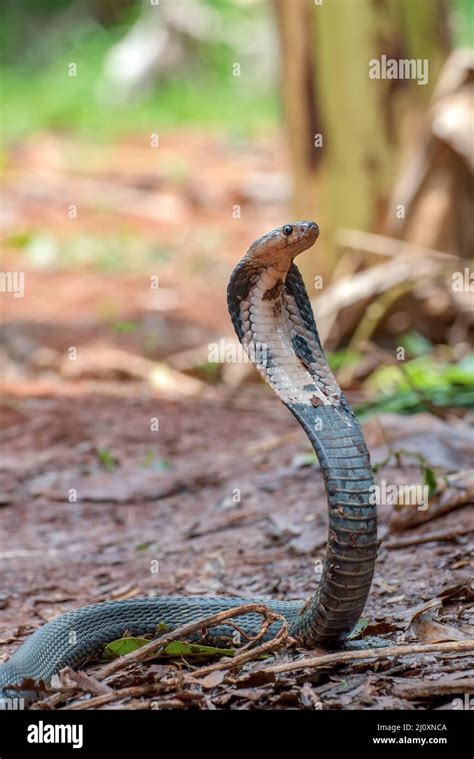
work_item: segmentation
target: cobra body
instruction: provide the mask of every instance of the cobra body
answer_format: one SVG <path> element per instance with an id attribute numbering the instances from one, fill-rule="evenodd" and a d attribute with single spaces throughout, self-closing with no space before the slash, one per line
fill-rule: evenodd
<path id="1" fill-rule="evenodd" d="M 104 645 L 128 632 L 135 635 L 154 634 L 161 623 L 169 631 L 181 625 L 251 601 L 263 601 L 267 606 L 287 619 L 291 635 L 308 647 L 317 644 L 332 646 L 340 644 L 353 628 L 363 609 L 371 586 L 376 554 L 376 512 L 371 495 L 373 480 L 368 451 L 358 423 L 328 366 L 320 341 L 309 300 L 300 274 L 293 261 L 296 255 L 313 245 L 320 233 L 314 222 L 298 222 L 272 231 L 255 241 L 232 273 L 228 287 L 228 307 L 237 336 L 262 376 L 303 427 L 318 457 L 326 486 L 329 516 L 327 553 L 320 583 L 316 593 L 306 602 L 218 597 L 166 597 L 104 602 L 68 612 L 40 628 L 0 668 L 0 696 L 25 695 L 50 683 L 52 676 L 66 665 L 77 666 L 100 650 Z M 259 616 L 249 614 L 238 618 L 238 625 L 247 633 L 256 633 L 261 620 Z M 230 627 L 220 626 L 212 630 L 213 641 L 227 642 Z"/>

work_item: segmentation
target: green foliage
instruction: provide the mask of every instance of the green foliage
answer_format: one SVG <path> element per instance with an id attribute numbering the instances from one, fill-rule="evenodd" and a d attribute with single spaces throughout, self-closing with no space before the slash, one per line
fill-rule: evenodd
<path id="1" fill-rule="evenodd" d="M 424 484 L 428 486 L 428 491 L 430 497 L 435 493 L 438 487 L 436 476 L 433 470 L 429 466 L 424 466 L 423 470 L 424 474 Z"/>
<path id="2" fill-rule="evenodd" d="M 416 461 L 422 474 L 424 483 L 428 488 L 429 498 L 438 490 L 438 479 L 433 468 L 428 462 L 424 455 L 420 453 L 402 448 L 390 449 L 386 458 L 378 463 L 371 466 L 373 472 L 376 473 L 394 459 L 399 468 L 403 470 L 403 457 Z"/>
<path id="3" fill-rule="evenodd" d="M 101 467 L 107 471 L 111 472 L 115 471 L 119 464 L 118 460 L 117 460 L 109 450 L 105 449 L 97 449 L 96 453 Z"/>
<path id="4" fill-rule="evenodd" d="M 201 364 L 196 367 L 196 371 L 199 377 L 205 381 L 209 383 L 216 383 L 220 379 L 222 368 L 220 364 L 211 362 L 206 362 Z"/>
<path id="5" fill-rule="evenodd" d="M 358 621 L 354 627 L 351 632 L 347 637 L 347 640 L 352 640 L 361 637 L 364 630 L 370 623 L 370 617 L 360 617 Z"/>
<path id="6" fill-rule="evenodd" d="M 129 102 L 109 103 L 98 90 L 104 59 L 111 46 L 124 36 L 138 12 L 138 6 L 128 12 L 122 22 L 106 28 L 91 15 L 91 9 L 74 2 L 42 3 L 27 8 L 11 5 L 3 15 L 3 30 L 0 37 L 4 50 L 0 73 L 3 85 L 3 130 L 7 140 L 17 139 L 29 134 L 45 130 L 70 131 L 100 140 L 126 133 L 150 132 L 186 125 L 212 125 L 225 128 L 237 135 L 253 132 L 275 121 L 278 105 L 275 91 L 259 83 L 257 78 L 246 78 L 245 87 L 239 77 L 232 77 L 232 65 L 236 54 L 226 43 L 214 42 L 197 45 L 192 66 L 172 76 L 162 77 L 150 91 Z M 264 8 L 243 9 L 230 2 L 218 3 L 219 12 L 227 17 L 230 24 L 248 23 L 248 14 L 260 14 Z M 77 65 L 77 76 L 69 76 L 68 67 L 71 62 Z"/>
<path id="7" fill-rule="evenodd" d="M 411 414 L 421 411 L 429 411 L 434 407 L 440 408 L 457 407 L 474 408 L 474 353 L 471 353 L 457 364 L 437 363 L 431 355 L 421 356 L 399 366 L 384 366 L 374 372 L 364 384 L 368 389 L 376 393 L 376 399 L 360 405 L 356 411 L 364 417 L 383 412 Z"/>
<path id="8" fill-rule="evenodd" d="M 417 332 L 411 332 L 401 336 L 401 346 L 413 357 L 423 356 L 431 353 L 433 346 L 431 342 Z"/>
<path id="9" fill-rule="evenodd" d="M 153 450 L 148 450 L 142 461 L 143 466 L 150 468 L 156 471 L 165 471 L 170 470 L 171 466 L 170 462 L 164 459 L 158 458 Z"/>
<path id="10" fill-rule="evenodd" d="M 136 331 L 138 326 L 136 322 L 128 321 L 119 321 L 111 324 L 112 328 L 116 333 L 121 334 L 128 334 L 132 333 Z"/>
<path id="11" fill-rule="evenodd" d="M 474 6 L 471 0 L 456 0 L 455 5 L 455 17 L 454 32 L 455 42 L 460 46 L 472 47 L 474 44 Z"/>
<path id="12" fill-rule="evenodd" d="M 128 231 L 118 229 L 116 234 L 107 235 L 93 234 L 85 232 L 61 241 L 55 234 L 50 231 L 28 229 L 17 234 L 12 235 L 5 240 L 5 245 L 22 250 L 28 263 L 35 268 L 76 269 L 90 269 L 108 272 L 134 272 L 138 269 L 145 270 L 169 259 L 172 251 L 168 248 L 148 241 Z"/>
<path id="13" fill-rule="evenodd" d="M 156 549 L 158 544 L 154 541 L 146 541 L 142 543 L 141 543 L 134 547 L 137 552 L 142 552 L 146 551 L 151 548 Z"/>
<path id="14" fill-rule="evenodd" d="M 327 355 L 328 362 L 330 367 L 333 372 L 337 372 L 344 367 L 351 366 L 358 363 L 362 357 L 362 354 L 358 351 L 348 348 L 342 348 Z"/>

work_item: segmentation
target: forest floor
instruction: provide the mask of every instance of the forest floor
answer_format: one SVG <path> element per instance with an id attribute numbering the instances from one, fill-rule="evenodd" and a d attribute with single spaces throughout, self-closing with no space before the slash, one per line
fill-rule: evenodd
<path id="1" fill-rule="evenodd" d="M 316 590 L 328 532 L 324 485 L 304 434 L 275 396 L 251 377 L 242 382 L 187 377 L 192 384 L 164 387 L 144 379 L 152 363 L 232 334 L 225 307 L 225 285 L 231 268 L 243 253 L 243 242 L 278 224 L 286 207 L 283 174 L 277 176 L 273 142 L 253 152 L 241 146 L 239 161 L 226 159 L 226 148 L 201 136 L 170 145 L 159 165 L 166 176 L 153 173 L 136 145 L 105 157 L 99 150 L 92 177 L 83 175 L 80 159 L 67 142 L 46 137 L 20 148 L 6 177 L 13 231 L 7 244 L 7 268 L 25 271 L 26 297 L 4 299 L 1 356 L 4 375 L 0 403 L 2 477 L 0 487 L 0 656 L 6 659 L 33 630 L 63 612 L 89 603 L 157 594 L 266 596 L 283 599 L 305 599 Z M 183 674 L 203 664 L 201 659 L 164 661 L 122 673 L 118 688 L 137 687 L 129 695 L 109 694 L 102 707 L 149 708 L 448 709 L 474 691 L 474 660 L 469 652 L 420 653 L 347 661 L 280 674 L 262 673 L 263 668 L 309 654 L 293 646 L 280 648 L 267 659 L 190 683 Z M 474 506 L 468 504 L 425 522 L 394 529 L 393 507 L 380 505 L 380 545 L 374 581 L 359 636 L 393 644 L 461 643 L 474 638 L 472 530 Z M 420 483 L 419 453 L 439 475 L 469 468 L 474 448 L 472 429 L 461 418 L 441 419 L 425 413 L 404 417 L 386 414 L 363 425 L 379 483 Z M 50 705 L 83 708 L 97 691 L 96 675 L 102 663 L 86 666 L 90 679 L 51 698 Z M 72 229 L 64 207 L 80 197 L 94 207 L 79 212 Z M 238 197 L 249 212 L 241 225 L 232 226 L 232 203 Z M 161 290 L 153 301 L 148 282 L 157 255 Z M 103 266 L 96 266 L 95 253 L 105 247 L 109 233 L 111 248 Z M 262 197 L 263 175 L 275 178 L 271 197 Z M 204 155 L 206 180 L 193 187 Z M 77 362 L 67 354 L 71 346 L 77 350 Z M 156 208 L 165 208 L 163 219 L 156 218 Z M 171 675 L 179 671 L 183 675 L 178 685 Z M 159 432 L 149 428 L 159 418 Z"/>

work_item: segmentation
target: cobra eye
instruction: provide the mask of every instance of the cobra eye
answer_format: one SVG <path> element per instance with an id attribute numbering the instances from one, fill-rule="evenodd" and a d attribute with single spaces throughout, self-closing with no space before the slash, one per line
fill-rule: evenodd
<path id="1" fill-rule="evenodd" d="M 293 227 L 290 225 L 288 224 L 283 227 L 283 232 L 285 236 L 287 236 L 291 235 L 293 231 Z"/>

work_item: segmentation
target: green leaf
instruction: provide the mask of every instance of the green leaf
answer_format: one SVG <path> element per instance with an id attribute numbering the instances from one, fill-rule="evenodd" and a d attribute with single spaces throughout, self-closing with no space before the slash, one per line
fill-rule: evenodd
<path id="1" fill-rule="evenodd" d="M 197 644 L 193 644 L 179 641 L 171 641 L 159 655 L 173 657 L 183 656 L 195 658 L 206 658 L 219 656 L 229 656 L 231 657 L 235 655 L 235 649 L 226 649 Z M 130 653 L 146 645 L 150 640 L 137 637 L 124 637 L 109 643 L 105 648 L 103 654 L 103 659 L 113 659 Z M 164 632 L 167 628 L 165 623 L 160 623 L 157 627 L 157 632 Z"/>
<path id="2" fill-rule="evenodd" d="M 30 242 L 33 236 L 32 232 L 26 231 L 20 231 L 22 232 L 17 232 L 10 235 L 5 239 L 4 244 L 8 247 L 12 247 L 20 249 L 25 248 Z"/>
<path id="3" fill-rule="evenodd" d="M 424 337 L 419 332 L 414 331 L 403 335 L 401 339 L 401 344 L 412 356 L 417 357 L 427 355 L 433 350 L 433 346 L 431 342 Z"/>
<path id="4" fill-rule="evenodd" d="M 421 411 L 431 411 L 433 406 L 439 408 L 459 407 L 474 408 L 474 354 L 470 353 L 458 364 L 438 362 L 433 355 L 422 355 L 399 366 L 383 366 L 373 372 L 364 383 L 365 387 L 376 394 L 375 400 L 367 402 L 356 409 L 357 413 L 366 418 L 376 413 L 387 412 L 411 414 Z M 421 344 L 416 348 L 421 351 Z"/>
<path id="5" fill-rule="evenodd" d="M 217 656 L 235 656 L 235 649 L 226 649 L 203 645 L 198 644 L 194 644 L 178 641 L 173 641 L 166 646 L 163 652 L 163 654 L 171 656 L 188 656 L 200 658 L 202 657 Z"/>
<path id="6" fill-rule="evenodd" d="M 435 491 L 436 493 L 438 486 L 436 477 L 432 469 L 428 467 L 424 467 L 424 484 L 428 486 L 429 496 L 432 496 Z"/>
<path id="7" fill-rule="evenodd" d="M 124 334 L 131 333 L 137 330 L 137 324 L 133 322 L 129 321 L 118 321 L 113 324 L 112 327 L 116 332 L 120 334 Z"/>
<path id="8" fill-rule="evenodd" d="M 199 376 L 203 378 L 203 380 L 211 383 L 219 380 L 221 373 L 222 369 L 222 365 L 218 363 L 208 362 L 196 366 L 196 370 Z"/>
<path id="9" fill-rule="evenodd" d="M 141 462 L 143 466 L 151 468 L 156 471 L 166 471 L 171 468 L 171 464 L 166 460 L 157 458 L 154 451 L 148 450 Z"/>
<path id="10" fill-rule="evenodd" d="M 356 366 L 362 357 L 362 354 L 358 351 L 348 348 L 342 348 L 337 351 L 328 353 L 327 357 L 329 365 L 332 371 L 336 372 L 348 366 Z"/>
<path id="11" fill-rule="evenodd" d="M 97 449 L 96 453 L 101 466 L 105 469 L 110 472 L 114 471 L 118 466 L 118 460 L 114 457 L 112 453 L 106 449 Z"/>
<path id="12" fill-rule="evenodd" d="M 156 547 L 157 543 L 154 541 L 145 541 L 135 546 L 135 550 L 138 551 L 143 551 L 147 550 L 152 547 Z"/>
<path id="13" fill-rule="evenodd" d="M 358 621 L 351 632 L 347 637 L 347 641 L 353 639 L 360 637 L 362 633 L 369 624 L 371 619 L 368 617 L 360 617 Z"/>
<path id="14" fill-rule="evenodd" d="M 105 648 L 103 654 L 103 659 L 114 659 L 132 652 L 142 647 L 151 641 L 136 637 L 124 637 L 126 638 L 121 638 L 109 643 Z"/>

